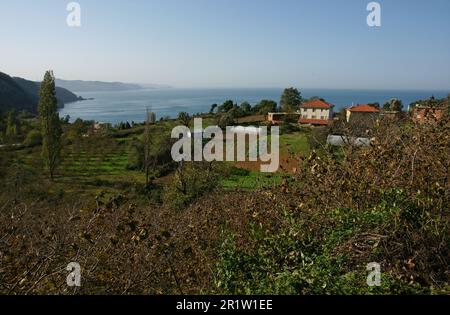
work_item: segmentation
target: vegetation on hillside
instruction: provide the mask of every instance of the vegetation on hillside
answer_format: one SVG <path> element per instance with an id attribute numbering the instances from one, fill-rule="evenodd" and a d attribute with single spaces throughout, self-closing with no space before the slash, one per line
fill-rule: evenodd
<path id="1" fill-rule="evenodd" d="M 89 121 L 56 119 L 54 96 L 51 78 L 43 86 L 42 104 L 50 105 L 54 124 L 61 126 L 61 163 L 55 172 L 53 181 L 48 179 L 41 153 L 47 134 L 37 119 L 17 112 L 0 114 L 0 134 L 12 144 L 18 142 L 22 145 L 0 148 L 0 175 L 3 179 L 0 194 L 0 292 L 7 294 L 343 294 L 450 294 L 450 219 L 449 215 L 450 119 L 448 115 L 435 124 L 414 125 L 410 120 L 382 121 L 360 131 L 373 140 L 368 147 L 345 146 L 336 148 L 327 145 L 326 136 L 336 127 L 307 129 L 290 122 L 281 124 L 281 168 L 277 174 L 260 174 L 257 163 L 174 163 L 170 156 L 170 130 L 181 123 L 192 127 L 192 116 L 184 113 L 177 119 L 153 119 L 146 124 L 127 123 L 97 126 Z M 213 113 L 203 114 L 204 126 L 216 123 L 225 115 L 252 115 L 272 108 L 274 102 L 264 101 L 257 105 L 228 103 L 214 107 Z M 66 286 L 67 264 L 78 261 L 82 269 L 82 288 L 70 288 Z M 367 263 L 381 264 L 382 280 L 380 288 L 367 286 Z M 355 133 L 350 124 L 344 132 Z"/>
<path id="2" fill-rule="evenodd" d="M 40 83 L 27 80 L 20 78 L 13 78 L 4 73 L 0 72 L 0 111 L 5 111 L 13 109 L 18 111 L 25 110 L 35 114 L 37 113 L 37 106 L 39 98 Z M 56 87 L 56 95 L 59 107 L 63 107 L 64 104 L 80 100 L 81 98 L 68 90 L 60 87 Z"/>

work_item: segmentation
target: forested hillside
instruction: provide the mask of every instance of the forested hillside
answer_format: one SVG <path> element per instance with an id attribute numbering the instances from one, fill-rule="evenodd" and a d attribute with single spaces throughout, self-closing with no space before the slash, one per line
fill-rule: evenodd
<path id="1" fill-rule="evenodd" d="M 0 72 L 0 110 L 5 110 L 14 108 L 28 110 L 34 112 L 36 111 L 36 103 L 30 95 L 24 91 L 22 87 L 11 77 L 5 74 Z"/>
<path id="2" fill-rule="evenodd" d="M 40 83 L 27 80 L 22 78 L 12 77 L 4 73 L 0 72 L 0 110 L 8 110 L 12 109 L 21 110 L 26 110 L 36 114 L 37 111 L 37 106 L 39 94 Z M 63 107 L 67 103 L 73 102 L 82 99 L 70 91 L 60 87 L 56 87 L 56 93 L 59 107 Z"/>

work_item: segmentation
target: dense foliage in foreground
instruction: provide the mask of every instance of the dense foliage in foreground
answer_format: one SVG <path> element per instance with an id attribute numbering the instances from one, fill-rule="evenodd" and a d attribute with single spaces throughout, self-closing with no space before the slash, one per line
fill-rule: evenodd
<path id="1" fill-rule="evenodd" d="M 450 293 L 449 167 L 450 163 L 450 122 L 447 118 L 436 125 L 379 125 L 368 135 L 376 140 L 369 148 L 346 147 L 336 151 L 324 146 L 309 157 L 301 160 L 298 175 L 286 177 L 278 187 L 254 190 L 222 190 L 217 188 L 207 195 L 198 194 L 191 204 L 180 210 L 156 202 L 149 205 L 138 204 L 133 196 L 123 195 L 88 200 L 65 196 L 52 189 L 53 184 L 36 175 L 33 169 L 14 167 L 0 167 L 0 174 L 4 179 L 0 197 L 0 292 L 11 294 L 35 293 L 140 294 L 197 293 L 298 294 L 401 293 Z M 82 287 L 74 289 L 66 286 L 66 266 L 71 262 L 79 262 L 82 268 Z M 366 265 L 371 262 L 380 263 L 382 270 L 382 287 L 368 287 Z"/>
<path id="2" fill-rule="evenodd" d="M 217 292 L 228 293 L 326 294 L 373 293 L 448 293 L 450 289 L 450 237 L 449 218 L 450 184 L 449 180 L 450 126 L 447 120 L 438 126 L 380 126 L 371 134 L 375 139 L 372 147 L 365 149 L 349 148 L 343 151 L 343 162 L 337 162 L 332 154 L 310 157 L 298 179 L 281 187 L 283 193 L 268 191 L 266 199 L 272 200 L 273 206 L 261 212 L 257 206 L 250 209 L 253 213 L 250 238 L 239 246 L 239 236 L 227 236 L 222 244 L 221 254 L 216 282 Z M 366 285 L 367 274 L 366 267 L 369 262 L 378 262 L 382 269 L 382 286 L 373 288 Z"/>

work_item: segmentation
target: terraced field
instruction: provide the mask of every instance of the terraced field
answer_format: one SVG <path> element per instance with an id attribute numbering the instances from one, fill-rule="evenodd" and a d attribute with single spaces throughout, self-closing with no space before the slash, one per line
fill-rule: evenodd
<path id="1" fill-rule="evenodd" d="M 141 134 L 131 132 L 108 137 L 95 136 L 87 138 L 81 138 L 72 144 L 64 146 L 62 154 L 63 158 L 62 163 L 58 168 L 53 188 L 62 190 L 66 193 L 73 193 L 83 195 L 114 194 L 128 191 L 145 183 L 144 173 L 127 169 L 128 159 L 130 152 L 130 145 L 133 141 L 141 138 Z M 230 176 L 221 180 L 221 187 L 226 188 L 233 188 L 254 189 L 279 185 L 287 174 L 293 172 L 298 166 L 298 160 L 295 156 L 305 156 L 310 152 L 306 133 L 299 132 L 280 136 L 280 143 L 280 173 L 274 174 L 259 173 L 259 163 L 249 162 L 230 163 L 230 166 L 235 166 L 244 170 L 232 172 Z M 37 147 L 16 151 L 16 163 L 40 173 L 40 178 L 45 179 L 42 169 L 41 148 Z M 157 129 L 167 131 L 170 126 L 157 126 Z M 158 183 L 164 184 L 165 180 L 157 180 Z M 155 135 L 160 134 L 155 130 Z M 170 178 L 170 174 L 165 177 Z"/>
<path id="2" fill-rule="evenodd" d="M 66 192 L 78 192 L 81 194 L 115 193 L 145 182 L 144 174 L 140 172 L 127 169 L 127 163 L 129 151 L 129 141 L 119 141 L 109 138 L 95 138 L 91 139 L 83 139 L 77 143 L 65 146 L 62 153 L 63 160 L 57 171 L 54 185 L 62 189 Z M 17 152 L 17 163 L 25 167 L 40 171 L 43 177 L 42 168 L 43 163 L 40 153 L 42 148 L 38 147 L 33 149 L 26 149 Z"/>

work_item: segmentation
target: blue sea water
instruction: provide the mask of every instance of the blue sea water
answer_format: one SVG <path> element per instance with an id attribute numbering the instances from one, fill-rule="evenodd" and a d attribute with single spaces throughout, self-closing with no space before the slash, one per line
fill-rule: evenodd
<path id="1" fill-rule="evenodd" d="M 170 89 L 153 89 L 106 92 L 91 92 L 75 93 L 85 98 L 92 98 L 94 99 L 67 104 L 60 111 L 60 117 L 69 115 L 72 121 L 79 118 L 101 122 L 108 122 L 114 124 L 124 121 L 142 122 L 145 118 L 145 113 L 147 106 L 156 113 L 158 119 L 165 116 L 176 117 L 178 113 L 184 111 L 192 114 L 209 111 L 212 104 L 221 104 L 225 101 L 231 99 L 239 104 L 245 100 L 253 105 L 264 99 L 269 99 L 278 102 L 284 89 L 268 88 L 254 89 L 182 89 L 174 88 Z M 355 90 L 307 89 L 300 90 L 303 97 L 308 98 L 314 96 L 318 96 L 337 106 L 336 111 L 354 104 L 379 102 L 381 104 L 392 98 L 398 98 L 402 100 L 405 108 L 412 102 L 433 96 L 440 98 L 447 96 L 450 91 L 431 91 Z"/>

